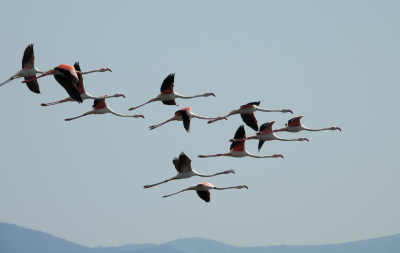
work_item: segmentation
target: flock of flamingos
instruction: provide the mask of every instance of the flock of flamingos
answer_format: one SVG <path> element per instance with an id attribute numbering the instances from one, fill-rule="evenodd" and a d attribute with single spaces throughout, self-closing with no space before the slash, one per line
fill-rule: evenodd
<path id="1" fill-rule="evenodd" d="M 191 112 L 191 107 L 183 108 L 175 112 L 174 116 L 166 121 L 157 125 L 150 126 L 150 130 L 157 128 L 171 121 L 183 121 L 183 125 L 188 133 L 190 130 L 190 122 L 192 118 L 207 119 L 209 124 L 239 113 L 245 124 L 254 130 L 256 134 L 247 138 L 246 135 L 244 125 L 240 126 L 235 133 L 234 138 L 229 140 L 231 143 L 229 152 L 213 155 L 199 155 L 198 157 L 202 158 L 226 156 L 239 158 L 247 156 L 258 158 L 273 158 L 284 157 L 280 154 L 276 154 L 269 156 L 259 156 L 249 153 L 245 148 L 245 140 L 259 140 L 258 149 L 260 151 L 265 141 L 277 140 L 284 141 L 308 141 L 308 139 L 303 137 L 295 139 L 286 139 L 280 138 L 274 134 L 281 131 L 294 132 L 307 131 L 342 130 L 338 127 L 333 127 L 317 129 L 311 129 L 304 126 L 299 122 L 303 116 L 298 116 L 291 119 L 286 123 L 284 128 L 273 130 L 272 128 L 275 121 L 271 121 L 263 124 L 259 127 L 256 119 L 254 115 L 254 111 L 271 112 L 294 113 L 290 109 L 274 110 L 268 110 L 259 108 L 260 102 L 252 102 L 231 111 L 228 115 L 222 117 L 212 118 L 203 117 Z M 0 84 L 1 86 L 17 78 L 24 77 L 27 87 L 34 93 L 41 93 L 37 79 L 49 75 L 53 75 L 56 80 L 66 91 L 70 96 L 66 98 L 55 102 L 40 104 L 43 106 L 48 106 L 73 101 L 81 103 L 86 99 L 94 99 L 94 103 L 91 110 L 77 117 L 64 119 L 68 121 L 92 114 L 100 114 L 111 113 L 118 116 L 125 117 L 144 118 L 142 114 L 128 115 L 124 115 L 117 113 L 107 106 L 105 102 L 105 98 L 120 97 L 126 97 L 122 94 L 117 94 L 110 96 L 104 95 L 99 97 L 95 97 L 87 93 L 84 88 L 82 75 L 97 72 L 101 72 L 112 71 L 108 68 L 103 68 L 82 73 L 78 61 L 74 66 L 63 64 L 44 72 L 37 69 L 34 65 L 34 57 L 33 44 L 29 44 L 25 50 L 22 61 L 22 69 L 16 72 L 11 78 Z M 172 160 L 177 172 L 175 176 L 162 182 L 150 185 L 145 185 L 144 188 L 149 188 L 173 180 L 189 178 L 193 176 L 208 177 L 224 174 L 235 173 L 233 169 L 211 175 L 207 175 L 201 174 L 191 168 L 191 160 L 183 152 Z M 161 93 L 147 102 L 139 106 L 128 109 L 133 110 L 152 102 L 159 101 L 166 105 L 176 105 L 175 98 L 189 99 L 199 97 L 216 96 L 212 93 L 206 93 L 194 96 L 182 96 L 174 91 L 174 74 L 170 74 L 163 81 L 161 87 Z M 245 185 L 241 185 L 223 188 L 214 186 L 207 182 L 189 187 L 173 194 L 162 196 L 167 197 L 189 190 L 195 190 L 200 198 L 206 202 L 210 202 L 210 194 L 209 190 L 213 189 L 217 190 L 249 188 Z M 43 74 L 37 77 L 36 74 Z"/>

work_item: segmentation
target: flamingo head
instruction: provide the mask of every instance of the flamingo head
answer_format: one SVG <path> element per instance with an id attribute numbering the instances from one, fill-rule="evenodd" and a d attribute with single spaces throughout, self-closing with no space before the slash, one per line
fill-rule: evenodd
<path id="1" fill-rule="evenodd" d="M 293 114 L 292 110 L 288 109 L 283 109 L 282 112 L 284 113 L 291 112 L 289 113 Z"/>
<path id="2" fill-rule="evenodd" d="M 100 71 L 101 72 L 109 71 L 112 72 L 111 69 L 107 68 L 101 68 Z"/>
<path id="3" fill-rule="evenodd" d="M 116 97 L 124 97 L 125 99 L 125 95 L 123 94 L 115 94 Z"/>
<path id="4" fill-rule="evenodd" d="M 143 118 L 145 117 L 141 114 L 136 114 L 131 117 L 137 118 L 142 117 Z"/>
<path id="5" fill-rule="evenodd" d="M 239 189 L 245 188 L 247 189 L 249 188 L 245 185 L 240 185 L 236 187 Z"/>
<path id="6" fill-rule="evenodd" d="M 305 141 L 309 142 L 308 138 L 301 137 L 300 139 L 299 137 L 299 141 L 302 141 L 307 140 Z"/>
<path id="7" fill-rule="evenodd" d="M 339 127 L 334 127 L 336 126 L 332 127 L 329 129 L 334 130 L 340 130 L 341 132 L 341 128 Z"/>
<path id="8" fill-rule="evenodd" d="M 215 94 L 213 93 L 205 93 L 204 96 L 206 97 L 210 96 L 214 96 L 215 98 Z"/>
<path id="9" fill-rule="evenodd" d="M 283 155 L 279 154 L 278 154 L 271 155 L 275 158 L 279 158 L 278 157 L 284 158 Z"/>

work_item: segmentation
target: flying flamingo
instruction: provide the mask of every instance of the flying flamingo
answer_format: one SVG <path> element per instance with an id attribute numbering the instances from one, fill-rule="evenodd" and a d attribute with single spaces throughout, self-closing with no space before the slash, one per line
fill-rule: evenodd
<path id="1" fill-rule="evenodd" d="M 91 95 L 85 92 L 85 89 L 83 83 L 83 79 L 82 74 L 78 74 L 79 84 L 78 82 L 77 88 L 80 94 L 80 96 L 82 100 L 91 99 L 100 99 L 103 97 L 94 97 Z M 62 99 L 62 100 L 50 103 L 43 103 L 40 105 L 44 106 L 48 106 L 62 103 L 71 101 L 75 101 L 73 98 L 69 97 L 68 98 Z M 80 72 L 81 70 L 79 64 L 79 62 L 76 62 L 74 65 L 74 70 Z M 120 97 L 126 97 L 122 94 L 116 94 L 114 95 L 105 97 L 105 98 Z"/>
<path id="2" fill-rule="evenodd" d="M 247 138 L 237 139 L 230 139 L 231 142 L 234 142 L 246 140 L 257 139 L 259 140 L 258 151 L 260 151 L 265 141 L 277 140 L 284 141 L 305 141 L 303 140 L 309 141 L 308 139 L 303 137 L 296 139 L 288 139 L 280 138 L 273 133 L 272 127 L 275 122 L 276 121 L 270 121 L 260 126 L 260 132 L 257 132 L 256 135 Z"/>
<path id="3" fill-rule="evenodd" d="M 130 108 L 129 110 L 134 110 L 149 103 L 157 101 L 162 101 L 163 104 L 168 105 L 176 105 L 175 98 L 189 99 L 197 97 L 207 97 L 211 95 L 215 97 L 216 96 L 212 93 L 205 93 L 200 95 L 190 96 L 183 96 L 173 91 L 174 83 L 174 78 L 175 74 L 169 74 L 164 80 L 161 86 L 161 93 L 157 96 L 156 97 L 151 99 L 147 102 L 139 106 Z"/>
<path id="4" fill-rule="evenodd" d="M 187 132 L 190 132 L 190 121 L 192 118 L 207 119 L 207 120 L 211 119 L 215 119 L 217 118 L 212 118 L 202 117 L 197 115 L 192 112 L 191 111 L 191 107 L 185 107 L 187 108 L 183 108 L 180 110 L 176 111 L 174 117 L 164 122 L 157 125 L 149 126 L 150 130 L 152 130 L 165 124 L 171 121 L 183 121 L 183 125 Z"/>
<path id="5" fill-rule="evenodd" d="M 84 102 L 83 101 L 78 90 L 77 86 L 79 85 L 79 81 L 78 74 L 86 74 L 95 72 L 99 72 L 112 71 L 107 68 L 103 68 L 98 70 L 94 70 L 86 72 L 76 71 L 74 67 L 70 65 L 62 64 L 57 67 L 49 70 L 45 72 L 41 76 L 35 77 L 31 79 L 23 81 L 23 83 L 33 81 L 45 76 L 49 75 L 53 75 L 57 82 L 65 89 L 72 99 L 80 103 Z"/>
<path id="6" fill-rule="evenodd" d="M 2 83 L 0 85 L 1 86 L 15 79 L 22 77 L 24 77 L 25 80 L 30 79 L 36 77 L 37 72 L 42 74 L 43 72 L 37 69 L 34 65 L 34 61 L 35 57 L 33 48 L 33 44 L 29 44 L 25 49 L 22 61 L 22 69 L 14 73 L 14 75 L 10 78 Z M 27 86 L 31 91 L 35 93 L 40 94 L 40 90 L 38 82 L 35 80 L 30 81 L 26 82 Z"/>
<path id="7" fill-rule="evenodd" d="M 163 198 L 167 197 L 186 191 L 191 190 L 195 190 L 199 197 L 205 201 L 206 203 L 209 202 L 210 202 L 210 194 L 209 190 L 212 189 L 218 190 L 235 189 L 240 189 L 244 188 L 248 189 L 249 188 L 245 185 L 240 185 L 236 186 L 226 187 L 223 188 L 214 186 L 211 184 L 207 182 L 205 182 L 200 184 L 194 185 L 181 191 L 168 195 L 163 196 Z"/>
<path id="8" fill-rule="evenodd" d="M 173 160 L 173 163 L 178 173 L 173 177 L 169 179 L 156 184 L 150 185 L 145 185 L 144 188 L 148 188 L 161 184 L 165 183 L 172 180 L 182 179 L 189 178 L 193 176 L 208 177 L 212 177 L 217 175 L 224 174 L 235 173 L 235 171 L 233 170 L 229 170 L 211 175 L 207 175 L 201 174 L 191 168 L 191 159 L 190 159 L 182 152 L 179 156 L 179 160 L 176 156 Z"/>
<path id="9" fill-rule="evenodd" d="M 132 117 L 136 118 L 140 117 L 144 118 L 144 116 L 140 114 L 130 115 L 124 115 L 117 113 L 107 106 L 105 102 L 105 99 L 107 95 L 103 95 L 102 98 L 103 99 L 95 99 L 94 101 L 93 108 L 92 110 L 85 113 L 83 115 L 72 118 L 65 119 L 65 121 L 70 121 L 87 115 L 94 114 L 102 114 L 111 113 L 118 116 L 125 117 Z"/>
<path id="10" fill-rule="evenodd" d="M 245 132 L 244 125 L 241 125 L 237 130 L 235 134 L 234 139 L 241 139 L 241 141 L 236 141 L 231 143 L 230 150 L 230 152 L 221 154 L 211 155 L 200 155 L 197 157 L 204 158 L 226 156 L 228 156 L 238 158 L 245 157 L 243 156 L 248 156 L 256 158 L 273 158 L 284 157 L 280 154 L 275 154 L 271 156 L 257 156 L 250 153 L 246 150 L 245 149 L 245 142 L 246 136 Z"/>
<path id="11" fill-rule="evenodd" d="M 225 118 L 235 114 L 240 114 L 242 118 L 243 122 L 255 131 L 258 131 L 258 125 L 257 120 L 254 115 L 255 110 L 256 111 L 269 112 L 280 112 L 285 113 L 289 112 L 293 114 L 293 112 L 289 109 L 276 110 L 272 110 L 262 109 L 257 106 L 259 106 L 261 101 L 257 102 L 252 102 L 245 105 L 243 105 L 239 108 L 235 110 L 232 110 L 227 116 L 223 117 L 218 117 L 217 119 L 206 122 L 209 124 L 214 122 Z"/>
<path id="12" fill-rule="evenodd" d="M 303 115 L 299 115 L 301 116 L 298 116 L 289 120 L 288 123 L 285 124 L 286 127 L 279 129 L 273 131 L 276 132 L 282 131 L 293 132 L 298 132 L 303 130 L 310 131 L 314 131 L 333 130 L 340 130 L 341 132 L 341 128 L 339 127 L 333 126 L 333 127 L 317 129 L 311 129 L 304 126 L 300 123 L 300 119 L 304 116 Z"/>

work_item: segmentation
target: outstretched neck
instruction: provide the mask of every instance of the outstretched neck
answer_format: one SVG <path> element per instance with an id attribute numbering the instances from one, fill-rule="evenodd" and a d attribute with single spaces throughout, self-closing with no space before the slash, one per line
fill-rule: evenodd
<path id="1" fill-rule="evenodd" d="M 80 71 L 76 71 L 77 74 L 83 74 L 81 75 L 86 74 L 97 72 L 103 72 L 107 71 L 103 69 L 99 69 L 97 70 L 93 70 L 85 72 Z"/>
<path id="2" fill-rule="evenodd" d="M 313 129 L 302 126 L 302 129 L 308 131 L 320 131 L 327 130 L 331 130 L 331 128 L 327 128 Z"/>
<path id="3" fill-rule="evenodd" d="M 215 190 L 219 190 L 234 189 L 240 189 L 243 187 L 237 186 L 233 186 L 229 187 L 214 187 Z"/>
<path id="4" fill-rule="evenodd" d="M 192 117 L 193 117 L 201 119 L 212 120 L 216 119 L 218 118 L 214 118 L 204 117 L 200 116 L 193 113 L 191 113 Z"/>

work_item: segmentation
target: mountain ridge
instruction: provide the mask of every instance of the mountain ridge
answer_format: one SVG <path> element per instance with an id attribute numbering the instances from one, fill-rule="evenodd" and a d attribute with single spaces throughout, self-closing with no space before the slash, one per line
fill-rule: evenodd
<path id="1" fill-rule="evenodd" d="M 385 236 L 376 238 L 344 243 L 320 245 L 278 245 L 272 246 L 242 247 L 234 246 L 213 240 L 200 238 L 191 238 L 179 239 L 160 244 L 147 243 L 145 244 L 128 244 L 116 247 L 94 247 L 92 248 L 74 243 L 47 233 L 17 226 L 17 225 L 0 222 L 0 253 L 103 253 L 204 253 L 296 253 L 315 253 L 319 252 L 330 253 L 396 253 L 400 252 L 400 234 Z"/>

